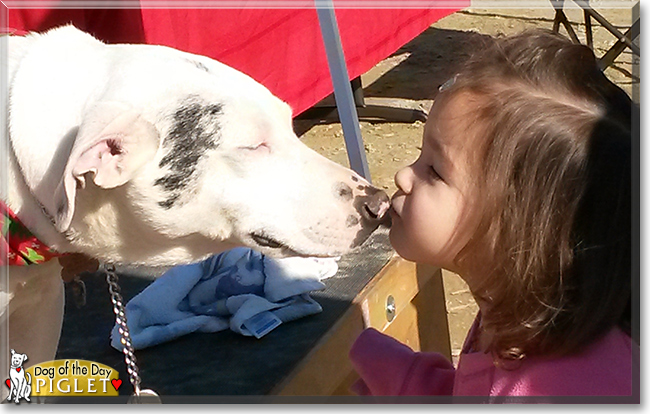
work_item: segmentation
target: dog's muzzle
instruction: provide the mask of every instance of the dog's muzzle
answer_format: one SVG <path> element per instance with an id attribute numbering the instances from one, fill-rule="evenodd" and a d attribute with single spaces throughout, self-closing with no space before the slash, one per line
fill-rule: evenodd
<path id="1" fill-rule="evenodd" d="M 366 187 L 365 191 L 366 195 L 357 196 L 354 201 L 355 208 L 360 214 L 365 225 L 372 227 L 375 227 L 381 224 L 387 224 L 387 220 L 391 217 L 387 213 L 390 207 L 390 197 L 383 191 L 374 187 Z"/>

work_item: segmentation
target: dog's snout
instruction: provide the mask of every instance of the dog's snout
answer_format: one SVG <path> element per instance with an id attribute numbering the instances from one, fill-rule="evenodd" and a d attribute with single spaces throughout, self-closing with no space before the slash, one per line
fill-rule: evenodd
<path id="1" fill-rule="evenodd" d="M 374 219 L 381 219 L 385 214 L 388 210 L 390 206 L 390 200 L 387 194 L 383 191 L 379 190 L 368 199 L 365 205 L 367 211 L 370 216 Z"/>
<path id="2" fill-rule="evenodd" d="M 385 192 L 374 187 L 369 186 L 365 188 L 365 195 L 359 196 L 358 198 L 357 209 L 362 217 L 367 221 L 374 222 L 379 222 L 383 220 L 390 207 L 390 198 Z"/>

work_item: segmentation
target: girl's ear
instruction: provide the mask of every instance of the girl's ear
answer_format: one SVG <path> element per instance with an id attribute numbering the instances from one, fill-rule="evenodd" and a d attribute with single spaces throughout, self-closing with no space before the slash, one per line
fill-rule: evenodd
<path id="1" fill-rule="evenodd" d="M 57 230 L 64 231 L 68 228 L 72 220 L 77 190 L 85 188 L 88 175 L 98 187 L 109 189 L 122 185 L 129 181 L 137 170 L 154 156 L 159 146 L 159 134 L 153 125 L 142 118 L 138 112 L 121 104 L 112 102 L 104 102 L 94 106 L 84 117 L 59 184 L 54 193 L 53 203 L 44 203 L 44 205 L 53 204 L 56 208 L 52 212 Z"/>

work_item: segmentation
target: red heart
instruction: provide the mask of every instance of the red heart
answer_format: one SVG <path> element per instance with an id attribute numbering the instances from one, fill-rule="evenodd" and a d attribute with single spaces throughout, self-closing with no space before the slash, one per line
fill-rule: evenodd
<path id="1" fill-rule="evenodd" d="M 15 369 L 18 371 L 16 372 L 20 372 L 21 370 L 21 368 L 19 367 Z"/>
<path id="2" fill-rule="evenodd" d="M 10 379 L 6 379 L 5 383 L 7 386 L 7 387 L 11 388 L 11 384 Z"/>
<path id="3" fill-rule="evenodd" d="M 116 391 L 119 389 L 122 383 L 122 380 L 120 379 L 112 379 L 111 382 Z"/>

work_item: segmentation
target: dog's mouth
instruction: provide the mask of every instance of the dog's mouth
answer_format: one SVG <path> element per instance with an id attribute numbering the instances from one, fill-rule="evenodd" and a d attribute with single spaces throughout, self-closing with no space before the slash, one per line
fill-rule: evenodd
<path id="1" fill-rule="evenodd" d="M 260 247 L 274 250 L 279 254 L 285 256 L 307 256 L 299 252 L 290 247 L 284 243 L 263 232 L 251 232 L 250 236 L 254 243 L 255 243 Z"/>
<path id="2" fill-rule="evenodd" d="M 257 244 L 262 247 L 266 247 L 274 249 L 280 249 L 288 247 L 281 242 L 265 234 L 253 232 L 250 235 L 253 240 Z"/>
<path id="3" fill-rule="evenodd" d="M 262 248 L 271 249 L 279 256 L 290 257 L 319 257 L 326 258 L 328 257 L 333 257 L 329 255 L 310 253 L 304 251 L 300 251 L 290 246 L 263 232 L 259 231 L 257 232 L 253 232 L 249 234 L 253 242 Z"/>

